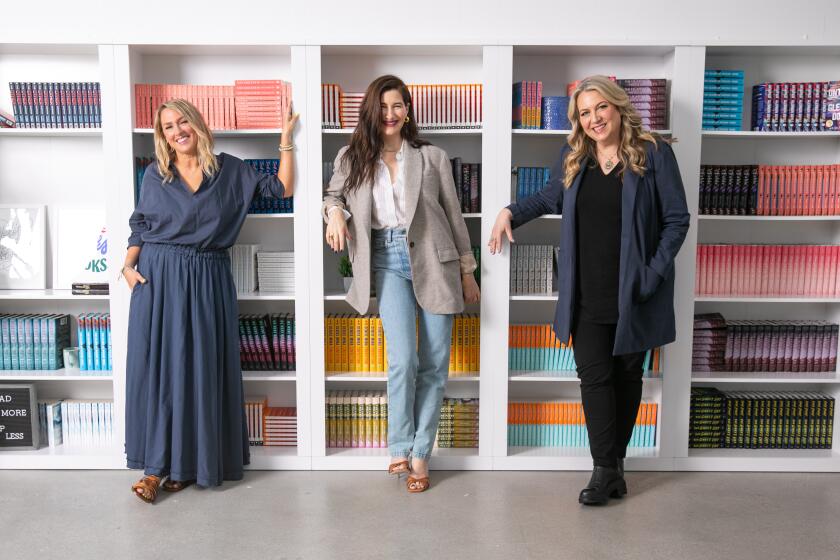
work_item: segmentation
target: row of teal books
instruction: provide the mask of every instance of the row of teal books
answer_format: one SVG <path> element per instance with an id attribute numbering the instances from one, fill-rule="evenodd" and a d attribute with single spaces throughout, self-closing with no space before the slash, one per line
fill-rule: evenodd
<path id="1" fill-rule="evenodd" d="M 63 356 L 63 349 L 71 345 L 71 319 L 69 315 L 57 314 L 2 314 L 0 318 L 0 370 L 56 370 L 64 367 Z"/>
<path id="2" fill-rule="evenodd" d="M 109 313 L 87 313 L 78 315 L 79 369 L 83 371 L 112 371 L 111 320 Z"/>

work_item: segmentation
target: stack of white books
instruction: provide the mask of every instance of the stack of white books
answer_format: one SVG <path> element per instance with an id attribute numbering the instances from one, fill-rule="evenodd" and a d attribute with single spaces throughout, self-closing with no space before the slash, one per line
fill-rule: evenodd
<path id="1" fill-rule="evenodd" d="M 259 249 L 259 245 L 244 244 L 238 244 L 231 247 L 229 251 L 231 262 L 231 269 L 237 291 L 237 293 L 244 294 L 255 292 L 257 289 L 256 256 Z"/>
<path id="2" fill-rule="evenodd" d="M 261 293 L 293 293 L 295 289 L 294 280 L 295 273 L 294 268 L 294 252 L 277 252 L 261 251 L 257 253 L 258 269 L 258 275 L 259 289 Z"/>

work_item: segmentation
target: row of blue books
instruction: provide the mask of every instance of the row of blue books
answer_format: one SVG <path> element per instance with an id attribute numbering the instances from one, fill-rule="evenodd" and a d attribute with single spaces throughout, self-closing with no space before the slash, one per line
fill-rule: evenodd
<path id="1" fill-rule="evenodd" d="M 292 197 L 284 198 L 280 199 L 255 196 L 247 213 L 254 214 L 292 213 L 294 210 Z M 246 159 L 245 162 L 251 165 L 260 172 L 270 175 L 276 175 L 279 171 L 280 159 Z"/>
<path id="2" fill-rule="evenodd" d="M 74 82 L 70 83 L 48 82 L 10 82 L 9 85 L 16 126 L 20 128 L 97 128 L 101 126 L 100 84 L 96 82 Z"/>
<path id="3" fill-rule="evenodd" d="M 515 200 L 519 201 L 538 192 L 543 189 L 550 179 L 550 167 L 532 167 L 518 166 L 514 172 L 516 175 L 516 193 Z"/>

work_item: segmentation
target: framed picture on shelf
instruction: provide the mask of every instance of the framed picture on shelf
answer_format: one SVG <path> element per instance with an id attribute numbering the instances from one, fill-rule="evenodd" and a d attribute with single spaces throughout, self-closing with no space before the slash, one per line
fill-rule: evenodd
<path id="1" fill-rule="evenodd" d="M 53 289 L 71 290 L 74 283 L 109 283 L 108 240 L 105 224 L 106 214 L 104 207 L 75 208 L 63 207 L 57 209 L 55 224 L 55 241 L 53 245 Z"/>
<path id="2" fill-rule="evenodd" d="M 0 289 L 44 289 L 46 285 L 46 208 L 40 205 L 0 205 Z"/>

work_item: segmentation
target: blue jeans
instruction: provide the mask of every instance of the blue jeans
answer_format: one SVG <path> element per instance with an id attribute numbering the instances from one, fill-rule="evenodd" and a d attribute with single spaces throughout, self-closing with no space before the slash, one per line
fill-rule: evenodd
<path id="1" fill-rule="evenodd" d="M 388 438 L 389 452 L 392 457 L 413 457 L 427 459 L 431 454 L 439 422 L 441 405 L 448 376 L 453 315 L 428 313 L 418 306 L 414 292 L 405 229 L 400 229 L 373 230 L 372 266 L 381 318 L 385 335 L 389 366 L 387 387 L 388 393 Z"/>

